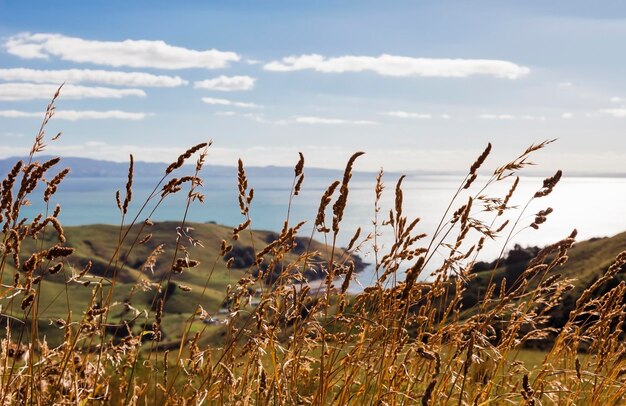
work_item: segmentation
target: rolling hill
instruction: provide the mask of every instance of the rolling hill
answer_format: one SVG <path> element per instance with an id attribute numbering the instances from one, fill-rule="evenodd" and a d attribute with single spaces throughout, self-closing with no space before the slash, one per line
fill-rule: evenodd
<path id="1" fill-rule="evenodd" d="M 188 223 L 182 230 L 177 222 L 158 222 L 148 226 L 136 225 L 130 228 L 108 225 L 91 225 L 64 228 L 67 241 L 64 245 L 74 248 L 74 253 L 65 259 L 61 272 L 54 274 L 43 272 L 43 278 L 38 285 L 39 328 L 45 330 L 50 338 L 59 338 L 59 332 L 50 324 L 60 318 L 67 318 L 68 308 L 77 320 L 91 302 L 93 291 L 89 287 L 101 283 L 106 287 L 114 283 L 113 300 L 117 309 L 109 314 L 111 323 L 128 319 L 129 305 L 138 310 L 154 310 L 154 300 L 159 284 L 163 290 L 160 295 L 165 299 L 163 322 L 165 335 L 177 336 L 178 325 L 196 311 L 198 303 L 213 316 L 222 307 L 228 286 L 234 286 L 245 274 L 256 274 L 255 255 L 279 236 L 275 232 L 244 230 L 237 241 L 232 241 L 233 228 L 211 223 Z M 295 247 L 285 257 L 286 262 L 295 261 L 300 255 L 311 254 L 305 274 L 309 280 L 324 277 L 322 270 L 329 254 L 325 245 L 307 238 L 295 237 Z M 22 263 L 27 259 L 26 253 L 54 245 L 57 241 L 56 235 L 49 233 L 42 238 L 24 240 Z M 180 273 L 173 273 L 166 284 L 173 265 L 177 258 L 199 261 L 198 266 L 181 269 Z M 356 272 L 365 266 L 359 258 L 337 248 L 334 261 L 343 262 L 350 257 L 355 263 Z M 15 269 L 10 259 L 5 266 L 3 282 L 8 285 L 12 284 Z M 3 303 L 3 312 L 19 314 L 20 300 Z M 222 240 L 233 246 L 232 250 L 223 257 L 221 251 Z M 120 236 L 129 232 L 118 254 L 116 250 Z M 91 268 L 84 276 L 74 279 L 89 263 Z M 151 255 L 160 251 L 152 265 L 148 259 Z M 226 261 L 232 257 L 232 266 L 228 269 Z M 176 250 L 176 239 L 180 239 L 181 246 Z"/>
<path id="2" fill-rule="evenodd" d="M 114 301 L 119 310 L 112 312 L 112 322 L 128 318 L 128 305 L 138 309 L 150 309 L 153 304 L 157 284 L 161 283 L 165 300 L 163 325 L 165 333 L 171 340 L 179 335 L 178 329 L 197 308 L 198 303 L 211 314 L 216 314 L 223 304 L 228 286 L 234 286 L 242 276 L 255 272 L 254 258 L 256 253 L 275 239 L 278 234 L 267 231 L 243 232 L 239 241 L 232 241 L 232 228 L 210 223 L 203 224 L 197 223 L 189 224 L 183 231 L 176 222 L 159 222 L 140 230 L 140 224 L 129 229 L 110 225 L 94 225 L 66 227 L 67 245 L 75 249 L 73 255 L 67 258 L 62 271 L 54 275 L 46 274 L 38 286 L 39 328 L 45 330 L 53 340 L 59 334 L 50 322 L 65 317 L 70 309 L 77 319 L 85 310 L 92 297 L 92 290 L 84 287 L 88 281 L 108 284 L 115 279 Z M 555 326 L 562 326 L 579 295 L 605 272 L 618 254 L 626 248 L 626 231 L 613 237 L 597 238 L 575 244 L 568 252 L 569 260 L 556 271 L 562 278 L 573 279 L 574 288 L 564 294 L 563 301 L 550 313 Z M 514 247 L 496 267 L 495 263 L 477 263 L 474 269 L 476 276 L 465 288 L 463 303 L 464 312 L 469 315 L 475 312 L 474 306 L 481 297 L 490 279 L 499 285 L 505 277 L 509 289 L 540 248 Z M 284 258 L 288 262 L 307 252 L 317 252 L 306 275 L 311 279 L 323 277 L 319 270 L 327 254 L 327 247 L 321 243 L 298 237 L 294 249 Z M 186 255 L 191 259 L 199 261 L 200 265 L 172 275 L 168 288 L 162 283 L 168 276 L 174 260 Z M 42 239 L 25 241 L 21 252 L 30 253 L 37 247 L 52 246 L 57 238 L 50 233 Z M 9 259 L 3 275 L 3 283 L 11 285 L 15 271 Z M 621 273 L 593 295 L 599 295 L 626 278 L 626 273 Z M 233 250 L 225 257 L 221 256 L 220 247 L 223 240 L 233 243 Z M 77 281 L 65 283 L 81 271 L 90 261 L 91 267 L 88 273 Z M 163 250 L 151 267 L 146 261 L 160 246 Z M 337 250 L 335 260 L 343 262 L 350 255 L 342 250 Z M 119 253 L 115 253 L 121 233 L 128 236 Z M 5 311 L 15 310 L 16 302 L 3 303 Z M 352 256 L 358 271 L 365 266 L 359 258 Z M 138 242 L 150 235 L 149 239 L 129 250 L 132 241 Z M 177 237 L 185 248 L 175 251 Z M 227 260 L 233 256 L 231 269 L 227 268 Z"/>
<path id="3" fill-rule="evenodd" d="M 612 237 L 595 238 L 577 243 L 567 251 L 568 259 L 564 264 L 560 265 L 547 276 L 553 276 L 562 279 L 570 279 L 573 286 L 571 290 L 564 293 L 562 300 L 555 308 L 550 311 L 550 324 L 556 327 L 563 326 L 580 295 L 604 274 L 613 263 L 620 252 L 626 250 L 626 231 Z M 529 262 L 539 251 L 540 247 L 530 247 L 524 248 L 517 246 L 512 250 L 497 265 L 495 261 L 491 263 L 477 263 L 474 269 L 476 277 L 468 284 L 463 303 L 467 313 L 474 313 L 473 307 L 484 292 L 487 285 L 491 279 L 498 287 L 506 277 L 506 289 L 510 290 L 515 286 L 521 273 L 526 269 Z M 622 281 L 626 281 L 626 266 L 623 266 L 620 272 L 613 278 L 593 292 L 590 299 L 599 296 L 617 285 Z M 540 280 L 535 280 L 526 288 L 529 292 L 536 288 Z"/>

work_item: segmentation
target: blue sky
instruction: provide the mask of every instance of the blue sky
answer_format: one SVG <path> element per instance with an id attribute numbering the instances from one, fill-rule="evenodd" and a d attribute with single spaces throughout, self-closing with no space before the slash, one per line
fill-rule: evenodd
<path id="1" fill-rule="evenodd" d="M 536 159 L 547 171 L 558 167 L 570 172 L 626 172 L 626 77 L 623 73 L 626 37 L 626 6 L 623 2 L 543 1 L 506 2 L 502 1 L 332 1 L 194 2 L 118 1 L 18 2 L 0 1 L 0 157 L 13 156 L 27 151 L 49 97 L 57 84 L 66 81 L 49 133 L 64 132 L 61 139 L 49 147 L 49 153 L 124 161 L 131 151 L 139 161 L 169 161 L 189 145 L 209 139 L 214 140 L 211 163 L 233 165 L 240 156 L 248 165 L 291 165 L 302 150 L 311 166 L 341 168 L 354 150 L 366 151 L 358 169 L 417 170 L 464 170 L 489 141 L 494 144 L 495 159 L 508 159 L 533 142 L 555 137 L 560 140 Z"/>

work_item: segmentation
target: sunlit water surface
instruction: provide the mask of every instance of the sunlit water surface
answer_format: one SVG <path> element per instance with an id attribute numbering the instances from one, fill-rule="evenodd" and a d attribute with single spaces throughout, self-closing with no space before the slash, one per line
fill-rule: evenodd
<path id="1" fill-rule="evenodd" d="M 543 246 L 566 237 L 576 227 L 579 240 L 613 235 L 626 230 L 626 178 L 564 177 L 551 195 L 533 201 L 521 218 L 506 247 L 511 248 L 514 244 Z M 120 224 L 120 215 L 115 203 L 115 190 L 124 188 L 125 179 L 113 178 L 69 178 L 60 187 L 53 201 L 62 205 L 60 219 L 64 225 L 105 224 Z M 404 213 L 411 220 L 417 216 L 421 219 L 414 232 L 429 234 L 422 242 L 427 244 L 443 215 L 452 197 L 462 181 L 462 176 L 409 176 L 403 181 Z M 251 206 L 252 228 L 260 230 L 281 230 L 286 217 L 293 178 L 287 177 L 268 177 L 258 176 L 249 178 L 249 185 L 255 189 L 255 196 Z M 205 178 L 202 190 L 206 197 L 205 204 L 192 203 L 187 217 L 189 221 L 200 222 L 212 221 L 230 226 L 238 224 L 244 219 L 238 209 L 236 179 L 223 176 Z M 345 246 L 359 226 L 363 237 L 373 232 L 375 175 L 358 174 L 350 183 L 349 199 L 338 239 L 339 245 Z M 333 179 L 318 177 L 306 177 L 301 194 L 293 199 L 289 222 L 308 221 L 300 235 L 309 237 L 323 191 Z M 183 191 L 165 200 L 151 216 L 151 220 L 180 220 L 184 212 L 185 200 Z M 523 177 L 510 204 L 521 208 L 542 185 L 543 178 Z M 134 216 L 155 186 L 155 179 L 134 179 L 130 219 Z M 384 177 L 385 189 L 381 203 L 380 221 L 387 219 L 394 202 L 394 192 L 397 176 Z M 488 242 L 478 259 L 491 260 L 498 256 L 509 233 L 507 228 L 498 239 Z M 533 220 L 533 214 L 548 207 L 555 209 L 546 222 L 537 231 L 527 227 Z M 480 193 L 490 197 L 504 197 L 512 182 L 511 178 L 496 184 Z M 467 201 L 468 193 L 476 196 L 487 178 L 479 178 L 469 191 L 459 197 L 453 204 L 452 211 Z M 382 253 L 394 242 L 390 227 L 381 227 L 378 241 Z M 373 240 L 362 244 L 360 254 L 366 262 L 374 262 L 372 251 Z M 370 266 L 358 276 L 359 282 L 366 287 L 375 276 L 374 267 Z M 520 213 L 519 209 L 495 220 L 495 227 L 499 226 L 507 218 L 514 224 Z M 33 206 L 25 208 L 24 214 L 31 217 L 43 209 L 34 198 Z M 478 217 L 490 224 L 494 218 L 493 213 L 480 213 L 481 205 L 474 205 Z M 441 250 L 441 254 L 434 254 L 428 270 L 434 270 L 448 250 Z M 476 232 L 468 237 L 475 243 L 481 235 Z M 150 206 L 138 216 L 142 220 L 148 216 Z M 323 235 L 316 234 L 314 238 L 323 239 Z"/>

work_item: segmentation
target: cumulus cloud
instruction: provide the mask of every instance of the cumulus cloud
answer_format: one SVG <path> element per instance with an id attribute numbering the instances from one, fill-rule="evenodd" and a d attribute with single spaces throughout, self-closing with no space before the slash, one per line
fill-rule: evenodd
<path id="1" fill-rule="evenodd" d="M 233 52 L 227 52 L 211 49 L 202 51 L 170 45 L 160 40 L 140 40 L 108 41 L 90 40 L 53 33 L 21 33 L 7 39 L 4 45 L 9 53 L 25 59 L 47 59 L 51 57 L 57 57 L 63 60 L 81 63 L 90 63 L 118 67 L 122 66 L 135 67 L 144 67 L 166 69 L 204 68 L 209 69 L 224 68 L 231 62 L 240 60 L 240 56 Z"/>
<path id="2" fill-rule="evenodd" d="M 244 108 L 261 108 L 262 106 L 253 103 L 239 102 L 233 101 L 226 99 L 203 97 L 202 100 L 204 103 L 212 105 L 229 106 Z"/>
<path id="3" fill-rule="evenodd" d="M 285 126 L 290 124 L 291 122 L 290 120 L 280 119 L 271 119 L 262 114 L 256 113 L 240 113 L 233 111 L 218 111 L 214 114 L 220 116 L 235 117 L 233 116 L 241 117 L 263 124 L 268 124 L 280 126 Z"/>
<path id="4" fill-rule="evenodd" d="M 235 76 L 229 77 L 223 75 L 209 80 L 197 81 L 194 83 L 194 87 L 202 89 L 222 91 L 241 91 L 250 90 L 254 87 L 256 79 L 249 76 Z"/>
<path id="5" fill-rule="evenodd" d="M 71 121 L 86 120 L 112 119 L 129 120 L 133 120 L 135 121 L 144 119 L 153 114 L 147 113 L 129 112 L 116 110 L 102 111 L 91 111 L 87 110 L 83 111 L 71 110 L 59 110 L 54 113 L 55 119 L 59 119 Z M 44 113 L 38 112 L 28 112 L 16 110 L 0 110 L 0 117 L 13 118 L 42 118 Z"/>
<path id="6" fill-rule="evenodd" d="M 55 93 L 59 86 L 50 84 L 18 83 L 5 83 L 0 85 L 0 100 L 5 101 L 13 101 L 43 99 L 50 99 Z M 110 98 L 117 99 L 129 96 L 145 97 L 146 93 L 142 90 L 138 89 L 119 89 L 103 87 L 90 87 L 75 85 L 65 85 L 61 92 L 63 99 L 105 98 Z"/>
<path id="7" fill-rule="evenodd" d="M 344 124 L 353 125 L 374 125 L 379 124 L 375 121 L 365 120 L 350 120 L 334 118 L 329 118 L 310 116 L 300 116 L 295 118 L 295 123 L 306 124 L 339 125 L 346 125 Z"/>
<path id="8" fill-rule="evenodd" d="M 129 72 L 98 70 L 82 69 L 48 70 L 40 70 L 24 68 L 11 68 L 9 69 L 0 69 L 0 80 L 11 81 L 22 81 L 40 83 L 83 83 L 83 82 L 104 84 L 117 86 L 142 87 L 174 87 L 187 84 L 187 82 L 178 76 L 157 75 L 141 72 Z"/>
<path id="9" fill-rule="evenodd" d="M 69 157 L 73 156 L 77 157 L 118 162 L 127 162 L 129 153 L 134 155 L 136 161 L 151 162 L 172 162 L 182 151 L 177 148 L 170 146 L 159 147 L 150 145 L 135 145 L 131 144 L 115 145 L 102 142 L 89 141 L 83 143 L 70 145 L 63 143 L 51 143 L 47 145 L 45 150 L 47 154 Z M 0 145 L 0 157 L 22 156 L 28 153 L 30 147 L 16 147 L 5 145 Z"/>
<path id="10" fill-rule="evenodd" d="M 513 115 L 507 114 L 482 114 L 478 116 L 479 119 L 496 120 L 511 120 L 515 118 Z"/>
<path id="11" fill-rule="evenodd" d="M 401 118 L 422 119 L 428 119 L 432 118 L 431 114 L 420 113 L 401 111 L 392 111 L 384 113 L 384 114 L 391 117 Z"/>
<path id="12" fill-rule="evenodd" d="M 305 70 L 313 70 L 325 73 L 337 73 L 370 71 L 385 76 L 406 77 L 410 76 L 433 77 L 455 77 L 460 78 L 475 75 L 487 75 L 510 79 L 516 79 L 526 75 L 530 72 L 529 68 L 508 61 L 481 59 L 458 59 L 416 58 L 384 54 L 377 57 L 363 56 L 353 56 L 327 57 L 315 54 L 286 57 L 279 61 L 273 61 L 264 65 L 264 69 L 269 71 L 282 72 Z"/>
<path id="13" fill-rule="evenodd" d="M 482 114 L 477 116 L 477 118 L 487 120 L 514 120 L 518 119 L 525 120 L 532 120 L 545 121 L 545 117 L 542 116 L 524 115 L 501 114 L 500 114 Z"/>
<path id="14" fill-rule="evenodd" d="M 246 118 L 262 124 L 267 124 L 281 126 L 285 126 L 289 124 L 290 122 L 289 120 L 279 119 L 275 120 L 266 118 L 263 114 L 251 113 L 247 113 L 242 116 Z"/>
<path id="15" fill-rule="evenodd" d="M 607 115 L 618 118 L 625 118 L 626 116 L 626 107 L 609 109 L 604 109 L 597 111 L 601 114 Z"/>

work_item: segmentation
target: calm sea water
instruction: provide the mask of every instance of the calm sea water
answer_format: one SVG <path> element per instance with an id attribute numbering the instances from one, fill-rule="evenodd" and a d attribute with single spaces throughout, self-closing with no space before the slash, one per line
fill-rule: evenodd
<path id="1" fill-rule="evenodd" d="M 534 212 L 553 206 L 554 211 L 539 230 L 523 229 L 510 240 L 508 249 L 514 244 L 542 246 L 563 239 L 575 228 L 579 230 L 578 239 L 610 236 L 626 230 L 626 178 L 570 178 L 564 177 L 550 196 L 534 201 L 519 222 L 520 230 L 532 222 Z M 120 224 L 120 215 L 115 203 L 115 190 L 124 188 L 125 179 L 111 178 L 69 178 L 60 186 L 54 202 L 62 205 L 61 220 L 64 225 L 79 225 L 100 223 Z M 416 232 L 433 233 L 454 193 L 463 179 L 458 176 L 410 176 L 403 182 L 404 212 L 410 218 L 421 217 Z M 292 181 L 290 177 L 258 177 L 249 178 L 250 186 L 256 189 L 251 211 L 253 229 L 280 230 L 286 217 Z M 205 204 L 192 204 L 188 216 L 189 221 L 202 222 L 212 221 L 226 225 L 236 225 L 243 220 L 238 208 L 237 199 L 236 180 L 230 177 L 205 178 L 203 190 L 206 196 Z M 339 243 L 345 246 L 358 226 L 363 228 L 363 236 L 373 231 L 375 176 L 360 175 L 351 181 L 349 199 L 339 237 Z M 302 193 L 294 199 L 291 209 L 291 224 L 303 220 L 308 222 L 301 235 L 310 236 L 312 222 L 315 218 L 321 195 L 333 178 L 305 178 Z M 182 192 L 167 199 L 150 218 L 154 220 L 180 220 L 184 211 L 184 197 Z M 511 204 L 522 207 L 541 186 L 544 178 L 526 177 L 521 180 Z M 134 215 L 155 185 L 155 179 L 135 179 L 130 214 Z M 385 181 L 385 193 L 381 203 L 381 218 L 386 218 L 394 203 L 395 177 L 389 176 Z M 503 248 L 503 239 L 487 242 L 481 258 L 487 260 L 497 257 Z M 513 180 L 510 179 L 483 192 L 487 197 L 503 197 Z M 382 228 L 383 234 L 379 240 L 384 249 L 392 244 L 391 230 Z M 373 277 L 373 270 L 369 268 L 359 276 L 362 284 L 367 285 Z M 363 246 L 361 254 L 367 262 L 371 262 L 371 242 Z M 26 208 L 25 213 L 31 217 L 42 209 L 35 200 L 34 206 Z M 466 194 L 454 203 L 453 208 L 463 205 L 468 198 Z M 480 177 L 469 193 L 479 192 Z M 513 222 L 519 214 L 517 210 L 509 217 Z M 140 215 L 141 220 L 148 216 L 146 212 Z"/>

